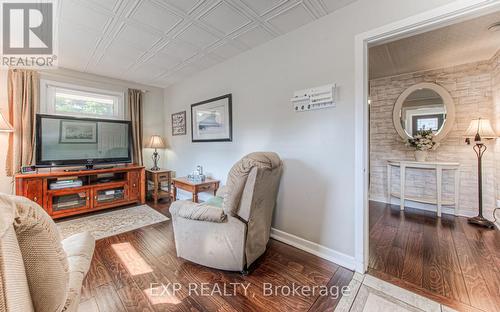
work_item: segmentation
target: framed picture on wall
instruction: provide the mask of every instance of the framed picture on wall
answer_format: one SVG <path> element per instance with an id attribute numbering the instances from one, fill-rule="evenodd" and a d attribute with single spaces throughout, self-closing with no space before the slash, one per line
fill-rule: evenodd
<path id="1" fill-rule="evenodd" d="M 64 143 L 68 144 L 75 143 L 86 143 L 93 144 L 97 143 L 97 122 L 82 121 L 60 120 L 59 135 L 59 143 Z"/>
<path id="2" fill-rule="evenodd" d="M 228 94 L 191 105 L 191 116 L 192 142 L 217 142 L 232 141 L 232 94 Z"/>
<path id="3" fill-rule="evenodd" d="M 180 135 L 185 135 L 187 131 L 186 130 L 186 111 L 182 111 L 182 112 L 175 113 L 171 115 L 172 129 L 172 134 L 173 136 Z"/>

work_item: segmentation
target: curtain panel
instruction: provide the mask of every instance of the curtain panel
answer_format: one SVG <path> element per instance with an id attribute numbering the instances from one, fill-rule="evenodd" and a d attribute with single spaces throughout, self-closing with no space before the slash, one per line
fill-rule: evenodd
<path id="1" fill-rule="evenodd" d="M 14 128 L 14 132 L 10 134 L 6 163 L 6 172 L 7 176 L 12 176 L 20 171 L 21 167 L 32 165 L 35 152 L 35 129 L 36 115 L 39 105 L 39 76 L 37 72 L 32 70 L 13 69 L 9 69 L 8 74 L 8 84 L 7 88 L 8 94 L 9 121 Z"/>
<path id="2" fill-rule="evenodd" d="M 128 101 L 130 114 L 130 118 L 132 126 L 133 152 L 133 160 L 136 164 L 143 165 L 143 157 L 142 153 L 143 143 L 143 113 L 142 109 L 143 103 L 143 96 L 141 90 L 133 89 L 128 89 Z"/>

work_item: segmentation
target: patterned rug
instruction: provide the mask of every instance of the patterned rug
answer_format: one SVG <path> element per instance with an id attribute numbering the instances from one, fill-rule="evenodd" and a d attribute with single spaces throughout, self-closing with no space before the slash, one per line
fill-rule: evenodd
<path id="1" fill-rule="evenodd" d="M 63 238 L 79 233 L 87 231 L 91 233 L 96 239 L 99 239 L 134 230 L 146 226 L 169 220 L 170 219 L 146 205 L 143 205 L 134 207 L 106 212 L 65 221 L 61 221 L 56 223 Z"/>

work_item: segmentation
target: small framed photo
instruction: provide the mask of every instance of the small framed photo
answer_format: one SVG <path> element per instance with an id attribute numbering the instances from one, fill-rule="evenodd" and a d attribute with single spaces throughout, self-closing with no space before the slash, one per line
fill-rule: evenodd
<path id="1" fill-rule="evenodd" d="M 59 143 L 68 144 L 75 143 L 82 144 L 80 143 L 97 144 L 97 134 L 98 130 L 97 123 L 98 122 L 86 121 L 61 120 L 60 123 Z"/>
<path id="2" fill-rule="evenodd" d="M 180 135 L 185 135 L 187 131 L 186 130 L 186 111 L 182 111 L 182 112 L 175 113 L 171 115 L 172 129 L 172 134 L 173 136 Z"/>
<path id="3" fill-rule="evenodd" d="M 192 142 L 228 142 L 232 141 L 232 94 L 228 94 L 191 105 L 191 118 Z"/>

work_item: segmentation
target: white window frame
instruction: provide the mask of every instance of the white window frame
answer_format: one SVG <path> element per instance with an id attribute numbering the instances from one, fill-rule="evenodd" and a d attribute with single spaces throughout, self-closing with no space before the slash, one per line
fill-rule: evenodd
<path id="1" fill-rule="evenodd" d="M 125 112 L 125 96 L 124 92 L 119 92 L 95 88 L 79 85 L 47 80 L 40 80 L 40 112 L 44 114 L 71 116 L 75 117 L 98 118 L 124 120 L 126 119 Z M 72 113 L 58 113 L 55 109 L 55 94 L 57 89 L 64 89 L 64 91 L 73 94 L 78 95 L 85 93 L 90 96 L 94 95 L 107 97 L 114 100 L 114 108 L 113 110 L 114 114 L 109 116 L 92 114 Z"/>

